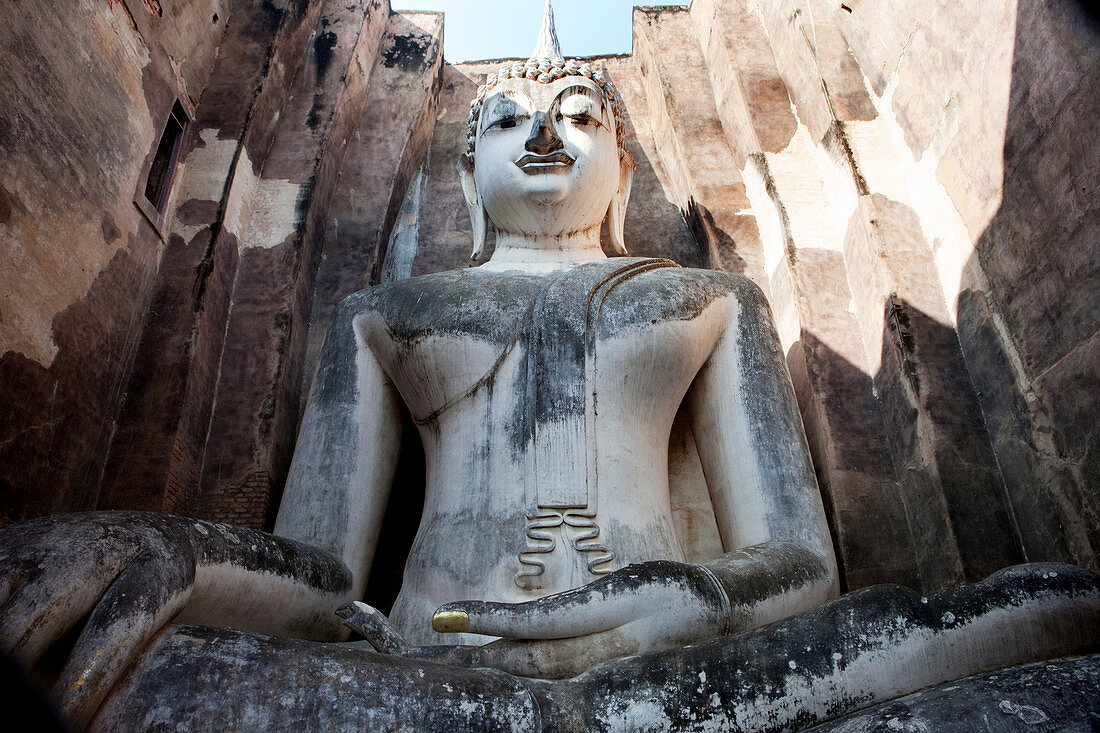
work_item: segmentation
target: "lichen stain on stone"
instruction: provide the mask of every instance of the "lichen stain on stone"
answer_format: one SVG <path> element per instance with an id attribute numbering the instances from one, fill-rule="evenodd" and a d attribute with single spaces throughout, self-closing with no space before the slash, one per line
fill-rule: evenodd
<path id="1" fill-rule="evenodd" d="M 316 60 L 316 84 L 320 86 L 323 82 L 329 66 L 334 55 L 334 50 L 337 44 L 338 39 L 335 33 L 331 31 L 326 31 L 317 35 L 313 43 L 314 52 Z"/>
<path id="2" fill-rule="evenodd" d="M 197 199 L 190 199 L 177 207 L 175 213 L 180 223 L 186 225 L 206 225 L 215 220 L 218 210 L 219 202 L 211 200 Z"/>
<path id="3" fill-rule="evenodd" d="M 430 36 L 413 34 L 394 36 L 392 45 L 386 50 L 383 60 L 383 65 L 387 68 L 399 67 L 402 71 L 415 72 L 423 70 L 430 61 L 428 52 L 433 44 L 433 40 Z"/>
<path id="4" fill-rule="evenodd" d="M 325 95 L 321 94 L 315 94 L 311 108 L 306 119 L 306 125 L 314 130 L 319 124 L 321 120 L 321 112 L 325 106 Z"/>
<path id="5" fill-rule="evenodd" d="M 104 214 L 101 221 L 101 229 L 105 242 L 109 244 L 113 243 L 121 236 L 121 232 L 110 214 Z"/>
<path id="6" fill-rule="evenodd" d="M 0 224 L 9 224 L 11 220 L 13 211 L 12 196 L 3 186 L 0 186 Z"/>

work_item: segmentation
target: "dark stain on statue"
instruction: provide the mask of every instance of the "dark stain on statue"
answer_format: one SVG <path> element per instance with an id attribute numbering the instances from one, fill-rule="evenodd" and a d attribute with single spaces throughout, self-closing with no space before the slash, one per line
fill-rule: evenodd
<path id="1" fill-rule="evenodd" d="M 399 67 L 402 71 L 417 72 L 425 68 L 430 60 L 428 56 L 428 50 L 433 46 L 433 40 L 430 36 L 409 34 L 394 36 L 392 45 L 386 50 L 383 60 L 383 65 L 387 68 Z"/>
<path id="2" fill-rule="evenodd" d="M 902 638 L 926 634 L 937 636 L 1003 609 L 1061 597 L 1082 599 L 1096 590 L 1097 576 L 1084 570 L 1062 565 L 1046 564 L 1005 569 L 982 582 L 925 598 L 899 585 L 881 585 L 857 591 L 806 613 L 731 637 L 704 642 L 679 650 L 651 653 L 596 666 L 580 677 L 562 682 L 530 680 L 528 684 L 550 724 L 546 730 L 613 730 L 616 715 L 639 704 L 661 709 L 671 730 L 697 730 L 697 711 L 718 707 L 731 711 L 748 700 L 767 707 L 782 699 L 792 684 L 816 685 L 856 668 Z M 823 712 L 803 709 L 761 731 L 798 730 L 861 708 L 874 697 L 850 692 L 831 699 Z M 1072 653 L 1090 652 L 1094 647 L 1087 642 Z"/>
<path id="3" fill-rule="evenodd" d="M 0 186 L 0 224 L 9 224 L 11 220 L 13 211 L 12 201 L 8 192 L 3 186 Z"/>
<path id="4" fill-rule="evenodd" d="M 306 119 L 306 125 L 312 129 L 316 129 L 321 120 L 321 113 L 324 109 L 325 105 L 325 95 L 319 93 L 314 95 L 313 103 Z"/>
<path id="5" fill-rule="evenodd" d="M 313 43 L 314 52 L 316 60 L 316 84 L 320 86 L 323 82 L 329 66 L 334 55 L 334 50 L 337 44 L 337 37 L 335 33 L 331 31 L 326 31 L 317 35 Z"/>
<path id="6" fill-rule="evenodd" d="M 536 276 L 512 277 L 505 280 L 491 274 L 470 270 L 459 270 L 423 276 L 395 283 L 377 286 L 370 291 L 374 295 L 377 310 L 382 314 L 392 337 L 398 342 L 410 346 L 432 335 L 450 335 L 473 336 L 498 343 L 512 340 L 523 326 L 524 317 L 534 299 L 550 283 L 547 279 Z"/>

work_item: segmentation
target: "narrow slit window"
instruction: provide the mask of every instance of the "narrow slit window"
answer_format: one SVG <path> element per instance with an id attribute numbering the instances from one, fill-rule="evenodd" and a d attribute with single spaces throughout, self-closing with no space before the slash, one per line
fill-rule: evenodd
<path id="1" fill-rule="evenodd" d="M 145 197 L 155 208 L 158 213 L 164 213 L 178 161 L 179 154 L 183 139 L 183 133 L 187 124 L 187 117 L 181 105 L 176 102 L 166 123 L 150 168 L 145 189 Z"/>

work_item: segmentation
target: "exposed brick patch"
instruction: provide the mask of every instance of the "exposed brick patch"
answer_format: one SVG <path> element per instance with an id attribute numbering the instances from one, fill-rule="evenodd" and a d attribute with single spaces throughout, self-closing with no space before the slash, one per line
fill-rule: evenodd
<path id="1" fill-rule="evenodd" d="M 271 515 L 273 483 L 267 471 L 258 471 L 251 474 L 243 481 L 233 485 L 221 487 L 201 498 L 196 514 L 201 518 L 256 529 L 269 529 L 274 519 Z"/>

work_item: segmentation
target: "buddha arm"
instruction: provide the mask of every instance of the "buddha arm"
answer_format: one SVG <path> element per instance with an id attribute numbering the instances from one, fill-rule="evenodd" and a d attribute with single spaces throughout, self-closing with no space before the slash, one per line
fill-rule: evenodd
<path id="1" fill-rule="evenodd" d="M 697 446 L 726 554 L 704 565 L 712 571 L 731 600 L 732 629 L 749 628 L 808 609 L 836 595 L 838 587 L 837 572 L 829 533 L 798 409 L 769 309 L 760 290 L 748 285 L 740 289 L 725 332 L 689 392 L 689 407 Z"/>
<path id="2" fill-rule="evenodd" d="M 350 597 L 362 598 L 399 455 L 402 427 L 399 397 L 356 325 L 365 308 L 366 290 L 343 300 L 327 332 L 309 398 L 274 533 L 328 551 L 345 563 L 354 576 Z"/>
<path id="3" fill-rule="evenodd" d="M 336 641 L 347 632 L 334 612 L 344 601 L 361 597 L 396 460 L 400 432 L 396 396 L 354 327 L 364 296 L 354 296 L 341 305 L 327 337 L 276 528 L 279 538 L 263 532 L 156 513 L 102 512 L 46 517 L 0 530 L 0 650 L 29 666 L 82 618 L 88 617 L 52 693 L 56 702 L 72 723 L 82 724 L 153 635 L 170 621 L 229 626 L 266 633 Z"/>

